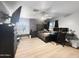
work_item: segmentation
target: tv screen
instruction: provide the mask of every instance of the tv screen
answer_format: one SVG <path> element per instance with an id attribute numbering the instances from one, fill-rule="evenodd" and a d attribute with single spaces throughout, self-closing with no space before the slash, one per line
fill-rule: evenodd
<path id="1" fill-rule="evenodd" d="M 11 23 L 17 24 L 15 23 L 18 22 L 19 22 L 20 15 L 22 6 L 21 6 L 12 14 Z"/>

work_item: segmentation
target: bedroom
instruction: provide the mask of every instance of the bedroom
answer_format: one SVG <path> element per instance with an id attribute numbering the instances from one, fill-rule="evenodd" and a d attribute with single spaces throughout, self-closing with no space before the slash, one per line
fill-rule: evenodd
<path id="1" fill-rule="evenodd" d="M 79 32 L 79 5 L 79 1 L 0 1 L 0 15 L 1 15 L 0 19 L 0 23 L 1 25 L 4 24 L 8 24 L 10 26 L 14 26 L 14 29 L 16 33 L 14 36 L 18 36 L 18 42 L 19 40 L 18 46 L 14 39 L 13 38 L 13 42 L 11 41 L 13 43 L 13 47 L 11 49 L 15 46 L 17 45 L 16 51 L 14 56 L 14 53 L 12 57 L 18 58 L 22 57 L 23 58 L 25 57 L 26 58 L 30 57 L 28 58 L 34 57 L 32 58 L 51 57 L 51 58 L 58 57 L 56 58 L 61 57 L 66 57 L 64 58 L 71 57 L 71 58 L 74 57 L 76 58 L 79 57 L 78 53 L 79 51 L 79 34 L 78 36 Z M 2 50 L 0 51 L 4 51 L 2 52 L 1 53 L 0 57 L 6 56 L 10 56 L 6 54 L 2 54 L 5 51 Z M 2 46 L 0 44 L 1 49 L 6 45 L 4 44 L 3 44 L 5 40 L 1 42 Z M 14 12 L 19 9 L 20 7 L 20 13 Z M 69 45 L 65 45 L 65 41 L 67 41 Z M 18 15 L 19 13 L 19 18 L 17 19 L 18 16 L 15 15 Z M 12 24 L 12 20 L 14 20 L 14 21 Z M 54 50 L 53 51 L 53 52 L 50 51 Z M 15 17 L 12 16 L 14 15 Z M 63 34 L 62 36 L 60 35 Z M 1 35 L 0 37 L 2 38 Z M 54 41 L 55 38 L 55 43 Z M 47 49 L 49 50 L 44 50 Z M 64 55 L 62 54 L 65 53 Z M 53 55 L 56 54 L 58 55 Z M 64 56 L 59 56 L 62 55 Z M 2 33 L 1 31 L 0 33 Z M 9 48 L 8 46 L 7 48 Z M 45 42 L 46 41 L 48 42 Z M 35 50 L 36 49 L 38 50 Z M 57 53 L 58 52 L 60 53 Z M 47 54 L 48 53 L 50 54 Z"/>

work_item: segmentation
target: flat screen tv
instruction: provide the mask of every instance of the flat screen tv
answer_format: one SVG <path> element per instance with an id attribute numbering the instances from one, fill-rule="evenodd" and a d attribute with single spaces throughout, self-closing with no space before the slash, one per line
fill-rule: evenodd
<path id="1" fill-rule="evenodd" d="M 22 6 L 21 6 L 17 9 L 16 10 L 12 15 L 11 19 L 11 23 L 16 24 L 16 22 L 19 22 L 20 15 Z"/>

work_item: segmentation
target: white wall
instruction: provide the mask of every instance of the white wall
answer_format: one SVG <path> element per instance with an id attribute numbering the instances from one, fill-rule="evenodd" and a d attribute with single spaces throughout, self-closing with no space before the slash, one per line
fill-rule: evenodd
<path id="1" fill-rule="evenodd" d="M 59 21 L 59 26 L 62 27 L 66 27 L 70 29 L 75 30 L 75 33 L 79 39 L 79 11 L 67 17 L 61 18 Z"/>
<path id="2" fill-rule="evenodd" d="M 0 2 L 0 11 L 4 11 L 2 12 L 9 14 L 9 10 L 6 5 L 2 2 Z"/>
<path id="3" fill-rule="evenodd" d="M 7 20 L 1 17 L 5 17 L 3 13 L 8 14 L 9 14 L 9 11 L 5 4 L 2 2 L 0 2 L 0 22 L 3 22 Z"/>
<path id="4" fill-rule="evenodd" d="M 30 19 L 30 30 L 35 31 L 36 31 L 36 25 L 37 23 L 36 19 Z"/>

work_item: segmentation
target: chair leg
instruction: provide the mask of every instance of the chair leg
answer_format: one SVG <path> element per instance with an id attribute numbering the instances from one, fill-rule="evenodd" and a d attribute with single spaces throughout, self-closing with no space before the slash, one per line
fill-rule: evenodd
<path id="1" fill-rule="evenodd" d="M 65 43 L 64 41 L 62 44 L 63 48 L 65 44 Z"/>
<path id="2" fill-rule="evenodd" d="M 65 46 L 63 45 L 62 45 L 63 47 Z"/>

